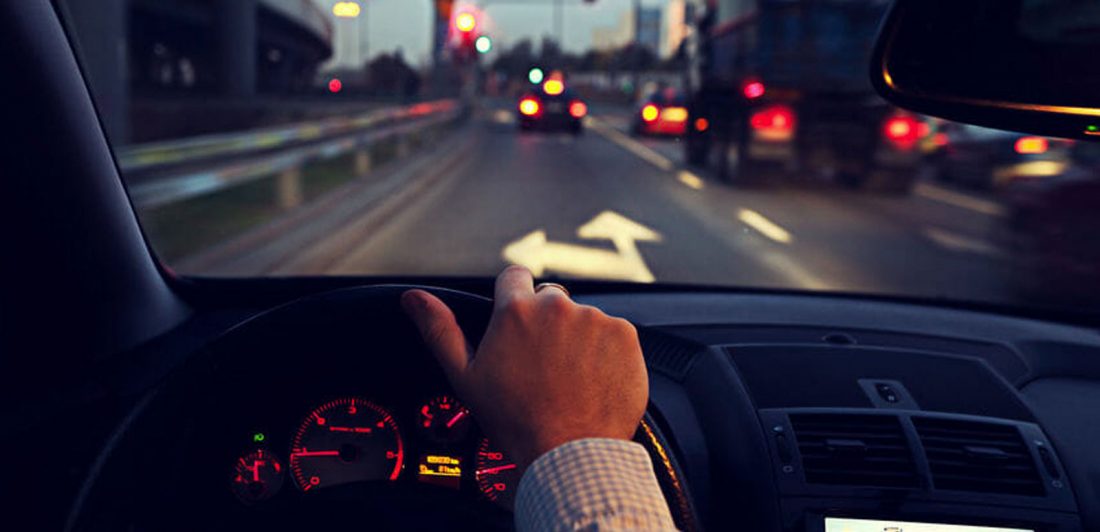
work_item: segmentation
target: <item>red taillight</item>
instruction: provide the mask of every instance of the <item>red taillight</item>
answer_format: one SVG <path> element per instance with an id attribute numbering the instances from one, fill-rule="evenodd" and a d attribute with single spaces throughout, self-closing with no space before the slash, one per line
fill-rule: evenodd
<path id="1" fill-rule="evenodd" d="M 526 116 L 532 116 L 537 115 L 540 111 L 541 107 L 538 101 L 533 98 L 523 98 L 519 104 L 519 109 L 520 113 Z"/>
<path id="2" fill-rule="evenodd" d="M 642 108 L 641 115 L 644 121 L 648 122 L 652 122 L 658 119 L 660 113 L 659 109 L 656 105 L 652 104 L 648 104 Z"/>
<path id="3" fill-rule="evenodd" d="M 895 145 L 900 148 L 907 149 L 915 145 L 917 141 L 921 138 L 922 129 L 920 121 L 913 117 L 905 115 L 900 115 L 889 118 L 884 124 L 883 133 L 886 138 Z"/>
<path id="4" fill-rule="evenodd" d="M 744 97 L 750 100 L 755 100 L 765 95 L 766 87 L 761 81 L 752 81 L 745 84 L 742 89 Z"/>
<path id="5" fill-rule="evenodd" d="M 784 105 L 775 105 L 756 112 L 750 117 L 750 124 L 757 137 L 763 140 L 774 141 L 789 141 L 793 136 L 796 124 L 796 117 L 793 109 Z"/>
<path id="6" fill-rule="evenodd" d="M 1019 154 L 1034 154 L 1032 155 L 1042 154 L 1048 151 L 1049 147 L 1049 143 L 1047 139 L 1040 137 L 1024 137 L 1017 140 L 1015 144 L 1015 151 Z"/>
<path id="7" fill-rule="evenodd" d="M 569 107 L 569 112 L 572 117 L 579 119 L 584 117 L 587 113 L 587 108 L 586 104 L 580 101 L 573 101 Z"/>
<path id="8" fill-rule="evenodd" d="M 709 121 L 705 118 L 697 118 L 694 123 L 696 131 L 702 132 L 706 131 L 709 127 Z"/>

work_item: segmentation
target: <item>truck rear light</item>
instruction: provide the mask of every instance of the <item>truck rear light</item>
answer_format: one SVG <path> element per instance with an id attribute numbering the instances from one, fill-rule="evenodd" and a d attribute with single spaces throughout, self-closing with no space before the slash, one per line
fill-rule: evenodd
<path id="1" fill-rule="evenodd" d="M 796 117 L 793 109 L 784 105 L 775 105 L 756 112 L 750 117 L 750 126 L 761 140 L 777 141 L 787 141 L 793 138 L 796 122 Z"/>
<path id="2" fill-rule="evenodd" d="M 895 147 L 903 149 L 909 149 L 916 145 L 917 141 L 921 138 L 922 131 L 921 122 L 912 116 L 904 115 L 896 115 L 887 119 L 883 128 L 883 133 L 887 140 L 891 142 Z"/>
<path id="3" fill-rule="evenodd" d="M 1040 137 L 1022 137 L 1015 142 L 1015 150 L 1018 154 L 1027 155 L 1036 155 L 1046 153 L 1049 148 L 1049 143 L 1047 139 Z"/>
<path id="4" fill-rule="evenodd" d="M 641 113 L 642 118 L 646 122 L 652 122 L 658 119 L 660 113 L 659 109 L 656 105 L 652 104 L 648 104 L 642 108 Z"/>
<path id="5" fill-rule="evenodd" d="M 709 121 L 705 118 L 697 118 L 694 123 L 695 129 L 700 132 L 705 132 L 709 127 Z"/>
<path id="6" fill-rule="evenodd" d="M 526 116 L 535 116 L 540 112 L 541 106 L 538 100 L 529 97 L 521 100 L 519 104 L 519 109 L 520 113 Z"/>
<path id="7" fill-rule="evenodd" d="M 750 81 L 745 83 L 742 89 L 743 94 L 746 99 L 753 100 L 763 97 L 766 92 L 766 86 L 761 81 Z"/>
<path id="8" fill-rule="evenodd" d="M 569 107 L 569 112 L 572 117 L 579 119 L 584 117 L 587 113 L 587 108 L 586 104 L 580 101 L 573 101 Z"/>

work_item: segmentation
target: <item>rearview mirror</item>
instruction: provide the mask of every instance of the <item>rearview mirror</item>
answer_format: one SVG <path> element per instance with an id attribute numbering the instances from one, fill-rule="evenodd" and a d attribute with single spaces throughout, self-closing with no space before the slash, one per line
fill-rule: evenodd
<path id="1" fill-rule="evenodd" d="M 990 127 L 1051 136 L 1100 140 L 1100 2 L 1074 0 L 895 0 L 880 33 L 871 64 L 872 81 L 882 96 L 895 104 L 923 114 Z"/>

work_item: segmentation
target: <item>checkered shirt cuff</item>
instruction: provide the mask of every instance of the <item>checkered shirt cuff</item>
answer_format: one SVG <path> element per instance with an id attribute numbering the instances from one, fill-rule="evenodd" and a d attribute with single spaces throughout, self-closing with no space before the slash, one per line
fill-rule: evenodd
<path id="1" fill-rule="evenodd" d="M 644 448 L 637 443 L 611 439 L 583 439 L 564 444 L 539 457 L 523 475 L 517 494 L 516 507 L 516 526 L 519 531 L 675 530 L 675 525 L 654 473 L 650 459 Z"/>

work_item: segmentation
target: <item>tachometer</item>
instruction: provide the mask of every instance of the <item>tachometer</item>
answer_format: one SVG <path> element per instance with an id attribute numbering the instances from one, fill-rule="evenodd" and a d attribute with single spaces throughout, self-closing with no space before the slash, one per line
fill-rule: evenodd
<path id="1" fill-rule="evenodd" d="M 329 402 L 313 410 L 302 423 L 293 439 L 289 463 L 295 482 L 304 491 L 353 482 L 388 479 L 396 480 L 402 469 L 404 457 L 403 443 L 398 427 L 392 415 L 381 407 L 361 398 L 345 398 Z"/>
<path id="2" fill-rule="evenodd" d="M 263 449 L 256 449 L 239 458 L 234 467 L 231 487 L 235 495 L 245 504 L 254 504 L 271 498 L 278 492 L 283 483 L 284 474 L 282 466 L 277 457 L 272 453 Z"/>

